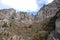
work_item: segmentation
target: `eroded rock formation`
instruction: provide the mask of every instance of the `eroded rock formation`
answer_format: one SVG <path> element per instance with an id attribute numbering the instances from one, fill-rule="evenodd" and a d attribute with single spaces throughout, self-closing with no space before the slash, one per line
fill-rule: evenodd
<path id="1" fill-rule="evenodd" d="M 60 15 L 60 13 L 58 15 L 56 14 L 58 11 L 60 12 L 59 10 L 60 9 L 60 0 L 54 0 L 53 2 L 47 5 L 44 5 L 38 12 L 36 16 L 35 15 L 29 14 L 27 12 L 17 12 L 12 8 L 11 9 L 2 9 L 2 10 L 0 10 L 0 40 L 47 40 L 47 37 L 48 37 L 48 40 L 50 40 L 49 38 L 50 38 L 51 35 L 52 35 L 52 37 L 54 37 L 54 35 L 53 35 L 55 31 L 54 30 L 55 30 L 55 27 L 59 27 L 60 26 L 60 20 L 59 20 L 60 18 L 57 19 L 55 19 L 56 18 L 56 15 L 58 17 Z M 57 30 L 57 32 L 60 32 L 60 31 Z M 55 26 L 55 22 L 56 22 L 56 26 Z M 37 37 L 36 39 L 34 37 Z M 49 37 L 47 36 L 50 35 Z M 52 22 L 52 21 L 54 21 Z M 52 24 L 54 24 L 52 25 Z M 36 34 L 38 34 L 36 35 Z M 41 34 L 43 34 L 41 35 Z M 58 24 L 59 23 L 59 24 Z M 51 24 L 51 25 L 50 24 Z M 57 29 L 57 28 L 56 28 Z M 52 32 L 52 33 L 51 32 Z M 50 34 L 51 33 L 51 34 Z M 42 38 L 42 39 L 41 39 Z M 52 39 L 51 39 L 52 40 Z"/>

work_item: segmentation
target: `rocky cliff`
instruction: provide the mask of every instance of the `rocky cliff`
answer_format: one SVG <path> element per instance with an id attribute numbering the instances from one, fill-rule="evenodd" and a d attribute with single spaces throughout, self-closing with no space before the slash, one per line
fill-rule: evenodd
<path id="1" fill-rule="evenodd" d="M 12 9 L 4 9 L 0 10 L 0 20 L 6 22 L 8 24 L 10 23 L 8 22 L 15 20 L 13 21 L 17 24 L 15 25 L 20 25 L 18 26 L 22 25 L 20 26 L 24 25 L 28 25 L 34 23 L 32 21 L 34 20 L 34 16 L 35 15 L 29 14 L 26 12 L 16 12 L 14 9 L 10 8 Z"/>
<path id="2" fill-rule="evenodd" d="M 50 3 L 51 4 L 45 5 L 39 11 L 38 13 L 37 16 L 39 18 L 38 21 L 43 21 L 44 22 L 45 21 L 45 23 L 43 23 L 44 24 L 44 27 L 43 28 L 45 31 L 47 30 L 49 32 L 48 34 L 50 34 L 49 36 L 48 39 L 45 39 L 45 40 L 60 40 L 60 36 L 59 35 L 60 35 L 60 30 L 59 29 L 60 29 L 60 0 L 55 0 L 52 3 Z M 44 40 L 43 37 L 42 40 Z M 48 21 L 48 20 L 50 20 Z M 51 32 L 51 34 L 50 33 Z M 44 28 L 45 27 L 45 28 Z M 49 31 L 50 31 L 50 32 Z M 53 32 L 52 32 L 53 31 Z"/>
<path id="3" fill-rule="evenodd" d="M 17 12 L 13 8 L 10 8 L 10 9 L 2 9 L 2 10 L 0 10 L 0 40 L 47 40 L 48 39 L 48 40 L 53 40 L 52 38 L 51 39 L 48 38 L 53 37 L 55 38 L 54 40 L 56 39 L 54 35 L 55 29 L 56 28 L 57 32 L 55 33 L 60 32 L 59 30 L 57 30 L 57 28 L 59 28 L 60 25 L 60 20 L 59 20 L 60 18 L 59 17 L 60 17 L 60 10 L 59 9 L 60 9 L 60 0 L 55 0 L 51 3 L 47 5 L 45 5 L 37 12 L 37 15 L 32 15 L 32 14 L 30 14 L 28 12 Z M 53 35 L 51 36 L 51 35 Z M 57 36 L 59 38 L 58 36 Z M 56 24 L 56 25 L 55 25 Z M 60 40 L 60 39 L 59 40 Z"/>
<path id="4" fill-rule="evenodd" d="M 54 0 L 53 2 L 47 5 L 45 5 L 39 10 L 37 15 L 39 16 L 36 16 L 40 18 L 39 19 L 43 20 L 50 17 L 53 17 L 60 8 L 60 1 L 58 0 Z"/>
<path id="5" fill-rule="evenodd" d="M 29 30 L 31 30 L 31 29 L 29 29 L 29 27 L 34 22 L 34 15 L 30 14 L 27 13 L 27 12 L 17 12 L 13 8 L 10 8 L 10 9 L 2 9 L 2 10 L 0 10 L 0 40 L 25 40 L 26 39 L 26 40 L 29 40 L 27 39 L 28 36 L 27 35 L 29 35 Z M 28 34 L 26 34 L 27 32 Z M 26 38 L 25 38 L 26 35 Z M 28 28 L 28 29 L 27 29 Z M 23 38 L 24 37 L 24 38 Z M 30 37 L 29 38 L 30 38 Z M 25 39 L 24 38 L 25 38 Z"/>

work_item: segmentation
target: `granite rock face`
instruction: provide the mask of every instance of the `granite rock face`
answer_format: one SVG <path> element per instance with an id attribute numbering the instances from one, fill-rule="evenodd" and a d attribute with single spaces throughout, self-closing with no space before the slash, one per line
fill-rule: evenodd
<path id="1" fill-rule="evenodd" d="M 34 15 L 31 14 L 28 14 L 27 12 L 16 12 L 14 9 L 10 8 L 10 9 L 2 9 L 2 10 L 0 10 L 0 40 L 30 40 L 31 39 L 29 36 L 30 36 L 29 33 L 31 29 L 28 28 L 27 30 L 27 27 L 29 27 L 34 22 Z M 27 33 L 27 34 L 26 33 Z M 29 35 L 29 36 L 28 36 Z"/>
<path id="2" fill-rule="evenodd" d="M 17 12 L 13 9 L 12 8 L 10 9 L 4 9 L 0 10 L 0 21 L 8 22 L 7 23 L 7 25 L 10 21 L 14 21 L 18 26 L 22 25 L 20 26 L 24 25 L 26 25 L 24 26 L 34 23 L 32 22 L 34 19 L 34 15 L 30 14 L 29 14 L 26 12 Z"/>
<path id="3" fill-rule="evenodd" d="M 20 12 L 16 13 L 16 15 L 15 20 L 17 24 L 17 22 L 20 23 L 22 27 L 23 24 L 26 26 L 27 24 L 27 26 L 33 23 L 34 19 L 34 15 L 30 14 L 29 14 L 26 12 Z M 21 24 L 21 23 L 22 23 L 22 24 Z"/>
<path id="4" fill-rule="evenodd" d="M 5 22 L 8 24 L 9 24 L 9 18 L 15 14 L 15 10 L 11 8 L 12 9 L 4 9 L 0 10 L 0 24 L 6 23 Z M 2 22 L 3 23 L 1 23 L 1 22 Z"/>
<path id="5" fill-rule="evenodd" d="M 54 24 L 55 25 L 55 31 L 50 33 L 50 34 L 47 40 L 60 40 L 60 0 L 54 0 L 53 2 L 47 5 L 44 5 L 38 12 L 37 16 L 36 16 L 38 18 L 38 23 L 39 21 L 43 21 L 46 20 L 46 21 L 49 20 L 50 18 L 53 18 L 53 21 L 56 22 Z M 53 27 L 53 26 L 51 26 L 48 23 L 49 27 Z M 51 24 L 54 22 L 51 22 Z M 51 19 L 50 21 L 52 21 Z M 56 16 L 57 16 L 57 17 Z M 56 19 L 55 19 L 56 18 Z"/>
<path id="6" fill-rule="evenodd" d="M 39 19 L 43 20 L 50 17 L 53 17 L 60 8 L 60 1 L 58 0 L 54 0 L 53 2 L 47 5 L 45 5 L 39 10 L 37 15 L 39 16 L 36 16 L 40 18 Z"/>
<path id="7" fill-rule="evenodd" d="M 60 7 L 60 0 L 54 0 L 53 2 L 47 5 L 45 5 L 38 11 L 37 15 L 33 15 L 28 13 L 29 12 L 17 12 L 12 8 L 8 9 L 4 9 L 0 10 L 0 40 L 32 40 L 33 35 L 39 31 L 40 34 L 44 35 L 44 37 L 45 37 L 45 34 L 43 32 L 43 30 L 46 34 L 48 32 L 42 29 L 43 28 L 42 25 L 44 25 L 39 22 L 43 21 L 42 22 L 46 19 L 46 20 L 55 16 L 57 11 L 59 11 Z M 56 21 L 56 29 L 59 28 L 60 24 L 60 20 L 58 19 L 60 19 L 59 17 Z M 54 37 L 53 33 L 54 35 L 54 32 L 52 32 L 49 37 L 48 40 L 49 40 L 49 39 L 52 34 L 52 37 Z M 58 29 L 57 32 L 60 32 Z M 58 17 L 60 14 L 60 12 L 58 16 L 57 14 Z M 46 39 L 42 39 L 44 40 Z M 41 32 L 41 30 L 42 30 L 42 31 Z M 51 38 L 51 40 L 52 40 L 52 39 Z"/>

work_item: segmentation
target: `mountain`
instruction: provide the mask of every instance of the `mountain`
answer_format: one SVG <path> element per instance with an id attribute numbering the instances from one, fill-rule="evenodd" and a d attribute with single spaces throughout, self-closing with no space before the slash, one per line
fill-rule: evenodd
<path id="1" fill-rule="evenodd" d="M 50 34 L 48 38 L 48 39 L 45 40 L 60 40 L 60 29 L 59 31 L 60 25 L 60 19 L 59 21 L 60 17 L 60 0 L 54 0 L 53 2 L 47 5 L 44 5 L 38 12 L 37 16 L 35 17 L 37 17 L 39 22 L 41 21 L 45 22 L 44 25 L 43 29 L 47 30 L 49 33 L 48 34 Z M 42 40 L 44 40 L 43 37 Z M 44 27 L 45 27 L 45 28 L 44 29 Z M 49 32 L 49 31 L 50 31 L 51 32 Z"/>
<path id="2" fill-rule="evenodd" d="M 0 10 L 0 40 L 50 40 L 50 38 L 51 38 L 51 40 L 53 39 L 54 40 L 56 39 L 56 36 L 54 36 L 54 33 L 56 32 L 56 35 L 60 35 L 59 33 L 60 33 L 60 30 L 57 30 L 60 27 L 60 20 L 59 20 L 60 19 L 60 0 L 55 0 L 51 3 L 50 4 L 46 5 L 43 6 L 41 9 L 37 12 L 37 15 L 33 15 L 33 14 L 31 14 L 31 13 L 36 13 L 36 12 L 16 12 L 16 10 L 12 8 L 9 9 L 2 9 Z M 59 36 L 57 36 L 57 38 L 60 40 L 60 37 Z M 55 30 L 57 30 L 57 32 Z M 52 39 L 51 37 L 53 37 Z M 30 13 L 30 14 L 29 14 Z"/>

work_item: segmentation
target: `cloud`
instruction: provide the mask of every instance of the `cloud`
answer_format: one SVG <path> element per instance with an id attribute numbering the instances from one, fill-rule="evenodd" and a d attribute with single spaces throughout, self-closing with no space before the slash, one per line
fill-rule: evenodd
<path id="1" fill-rule="evenodd" d="M 46 5 L 52 2 L 54 0 L 37 0 L 37 3 L 40 9 L 45 3 Z"/>
<path id="2" fill-rule="evenodd" d="M 20 11 L 38 11 L 39 9 L 40 8 L 45 4 L 51 3 L 53 0 L 0 0 L 0 9 L 3 8 L 13 8 Z"/>
<path id="3" fill-rule="evenodd" d="M 5 5 L 7 5 L 12 8 L 22 10 L 20 11 L 25 11 L 30 10 L 34 11 L 38 9 L 38 7 L 36 3 L 36 0 L 1 0 L 1 3 Z"/>
<path id="4" fill-rule="evenodd" d="M 51 2 L 55 0 L 47 0 L 46 3 L 47 4 L 51 3 Z"/>

